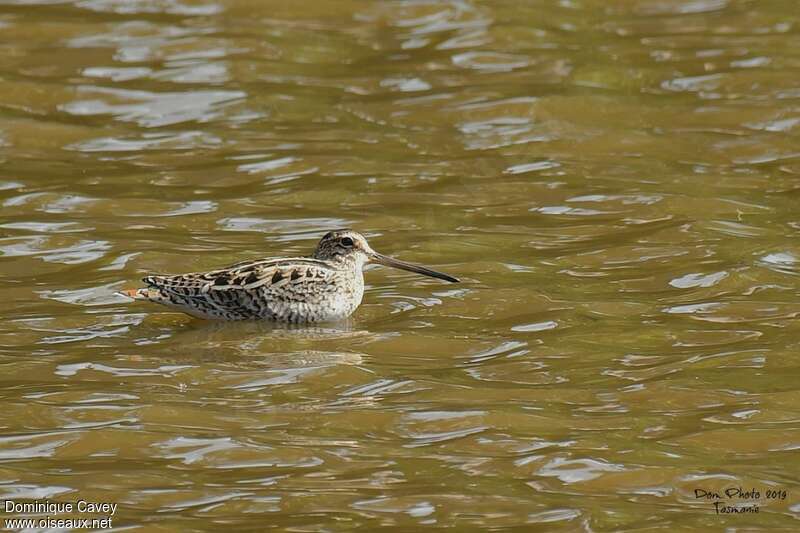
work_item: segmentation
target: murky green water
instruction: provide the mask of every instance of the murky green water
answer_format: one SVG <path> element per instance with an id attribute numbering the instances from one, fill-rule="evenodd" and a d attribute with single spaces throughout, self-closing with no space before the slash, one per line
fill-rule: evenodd
<path id="1" fill-rule="evenodd" d="M 800 249 L 800 13 L 794 0 L 674 0 L 213 2 L 96 0 L 27 2 L 0 0 L 0 369 L 0 499 L 115 502 L 114 526 L 164 531 L 201 529 L 339 531 L 358 526 L 497 528 L 511 526 L 570 531 L 800 527 L 797 450 L 800 446 Z M 347 225 L 366 233 L 377 250 L 449 272 L 465 280 L 457 286 L 386 269 L 368 271 L 365 302 L 348 324 L 306 329 L 198 322 L 155 306 L 124 303 L 113 291 L 133 285 L 145 273 L 202 270 L 262 256 L 306 254 L 324 231 Z M 716 514 L 712 501 L 698 493 L 757 488 L 761 498 L 722 498 L 722 504 L 758 505 L 758 514 Z M 786 490 L 785 498 L 767 498 L 769 489 Z"/>

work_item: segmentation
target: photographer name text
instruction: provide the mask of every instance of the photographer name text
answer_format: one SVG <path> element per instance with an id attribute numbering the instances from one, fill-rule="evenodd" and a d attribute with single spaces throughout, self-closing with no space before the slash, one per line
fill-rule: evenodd
<path id="1" fill-rule="evenodd" d="M 3 508 L 6 513 L 18 516 L 5 518 L 4 523 L 5 528 L 14 530 L 35 529 L 111 529 L 113 517 L 117 511 L 118 504 L 110 502 L 94 502 L 80 499 L 74 502 L 58 502 L 46 500 L 19 502 L 12 500 L 5 500 Z M 66 517 L 57 515 L 72 515 L 75 514 L 103 515 L 104 516 L 80 517 Z"/>

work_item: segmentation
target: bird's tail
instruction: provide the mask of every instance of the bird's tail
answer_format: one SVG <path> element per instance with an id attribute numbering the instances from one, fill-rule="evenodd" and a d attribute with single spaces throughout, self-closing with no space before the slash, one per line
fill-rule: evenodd
<path id="1" fill-rule="evenodd" d="M 136 289 L 127 289 L 121 290 L 116 292 L 116 294 L 135 300 L 150 300 L 150 288 L 138 288 Z"/>

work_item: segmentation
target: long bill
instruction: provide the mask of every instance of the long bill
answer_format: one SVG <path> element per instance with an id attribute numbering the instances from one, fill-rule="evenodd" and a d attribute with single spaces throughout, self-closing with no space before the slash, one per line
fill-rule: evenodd
<path id="1" fill-rule="evenodd" d="M 374 252 L 371 255 L 371 261 L 387 266 L 420 274 L 454 283 L 459 282 L 459 279 L 444 273 L 439 272 L 422 266 L 410 263 Z"/>

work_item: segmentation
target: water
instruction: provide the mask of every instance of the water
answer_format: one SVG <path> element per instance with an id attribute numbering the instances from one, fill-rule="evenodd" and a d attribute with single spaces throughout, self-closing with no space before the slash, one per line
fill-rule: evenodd
<path id="1" fill-rule="evenodd" d="M 548 530 L 797 528 L 800 508 L 797 470 L 800 326 L 797 185 L 800 174 L 800 21 L 795 2 L 733 0 L 304 2 L 86 0 L 77 3 L 0 1 L 0 277 L 0 395 L 0 498 L 16 500 L 116 502 L 114 526 L 135 528 L 336 531 L 361 526 L 492 528 L 526 524 Z M 152 305 L 127 304 L 113 294 L 147 273 L 203 270 L 262 256 L 307 254 L 325 231 L 346 225 L 363 231 L 377 250 L 462 277 L 460 286 L 380 268 L 368 271 L 365 302 L 349 323 L 309 328 L 203 323 Z M 759 505 L 758 514 L 718 514 L 706 493 L 720 492 L 722 504 Z M 758 488 L 759 498 L 727 498 L 723 490 Z M 787 490 L 785 497 L 766 497 L 770 489 Z"/>

